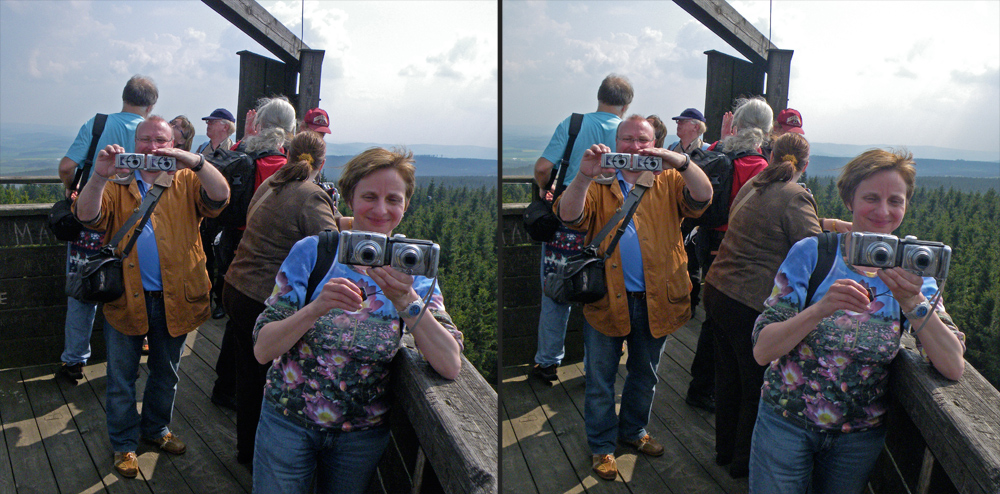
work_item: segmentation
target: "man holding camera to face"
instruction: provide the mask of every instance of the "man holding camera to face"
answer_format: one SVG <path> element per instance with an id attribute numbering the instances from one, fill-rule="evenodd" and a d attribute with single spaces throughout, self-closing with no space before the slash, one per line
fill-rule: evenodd
<path id="1" fill-rule="evenodd" d="M 657 377 L 656 370 L 666 337 L 690 319 L 689 284 L 686 268 L 687 259 L 679 229 L 681 217 L 697 217 L 706 209 L 712 198 L 712 186 L 704 172 L 685 155 L 654 147 L 655 131 L 643 116 L 633 115 L 619 125 L 616 138 L 617 152 L 639 156 L 660 158 L 662 171 L 640 170 L 648 166 L 613 167 L 613 177 L 594 179 L 610 168 L 602 168 L 602 156 L 612 151 L 606 144 L 594 144 L 583 156 L 578 173 L 554 206 L 561 219 L 571 227 L 585 232 L 588 244 L 622 206 L 636 183 L 647 187 L 625 232 L 605 263 L 607 292 L 601 300 L 584 306 L 584 329 L 586 390 L 584 415 L 588 441 L 592 454 L 592 468 L 602 479 L 613 480 L 618 473 L 614 455 L 616 439 L 649 456 L 662 456 L 663 448 L 646 431 Z M 629 348 L 620 414 L 615 413 L 615 377 L 626 340 Z M 610 234 L 600 244 L 599 254 L 604 255 L 612 239 Z"/>
<path id="2" fill-rule="evenodd" d="M 151 116 L 137 126 L 135 134 L 135 154 L 126 154 L 123 146 L 112 143 L 99 152 L 94 162 L 94 175 L 81 192 L 74 205 L 75 215 L 86 227 L 106 232 L 106 239 L 121 229 L 154 185 L 164 187 L 158 203 L 122 265 L 125 291 L 121 297 L 104 305 L 105 326 L 104 330 L 107 349 L 107 425 L 114 456 L 114 467 L 125 477 L 134 478 L 139 471 L 135 451 L 140 437 L 172 454 L 182 454 L 187 448 L 168 428 L 178 381 L 178 366 L 186 335 L 209 318 L 209 281 L 200 239 L 199 224 L 202 218 L 217 216 L 229 201 L 229 186 L 215 166 L 207 166 L 204 156 L 173 148 L 173 132 L 167 121 L 158 116 Z M 141 418 L 136 409 L 136 382 L 144 335 L 149 340 L 148 377 L 144 392 Z M 133 231 L 121 243 L 126 243 Z"/>

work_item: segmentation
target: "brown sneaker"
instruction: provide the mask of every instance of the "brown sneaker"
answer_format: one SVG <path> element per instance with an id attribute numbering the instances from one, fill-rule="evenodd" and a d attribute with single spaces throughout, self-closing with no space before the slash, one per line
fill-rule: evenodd
<path id="1" fill-rule="evenodd" d="M 621 442 L 635 448 L 646 455 L 657 457 L 663 455 L 665 449 L 647 433 L 645 436 L 634 441 L 630 441 L 622 439 Z"/>
<path id="2" fill-rule="evenodd" d="M 173 434 L 168 432 L 166 435 L 158 439 L 144 439 L 146 442 L 157 445 L 162 450 L 175 455 L 183 454 L 186 450 L 186 446 L 178 437 Z"/>
<path id="3" fill-rule="evenodd" d="M 617 467 L 615 457 L 611 454 L 606 454 L 602 455 L 592 455 L 592 468 L 600 478 L 607 480 L 614 480 L 617 476 Z"/>
<path id="4" fill-rule="evenodd" d="M 130 451 L 125 453 L 115 452 L 114 455 L 114 468 L 123 476 L 129 478 L 135 478 L 138 473 L 138 462 L 135 452 Z"/>

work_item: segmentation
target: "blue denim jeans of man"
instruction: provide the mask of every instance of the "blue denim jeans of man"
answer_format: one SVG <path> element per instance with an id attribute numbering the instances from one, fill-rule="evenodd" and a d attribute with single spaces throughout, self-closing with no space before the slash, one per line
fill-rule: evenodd
<path id="1" fill-rule="evenodd" d="M 288 494 L 309 494 L 313 478 L 316 474 L 316 494 L 345 494 L 364 493 L 390 438 L 388 426 L 352 432 L 315 430 L 304 427 L 283 416 L 265 399 L 262 404 L 260 419 L 257 430 L 253 464 L 253 494 L 283 493 Z"/>
<path id="2" fill-rule="evenodd" d="M 645 300 L 628 297 L 631 330 L 628 335 L 620 337 L 609 337 L 599 332 L 588 323 L 584 324 L 586 390 L 584 414 L 588 443 L 593 455 L 613 454 L 617 438 L 632 441 L 645 436 L 657 379 L 656 370 L 667 337 L 654 338 L 650 333 Z M 615 414 L 615 382 L 624 343 L 628 343 L 627 372 L 621 398 L 620 413 Z"/>
<path id="3" fill-rule="evenodd" d="M 107 392 L 106 405 L 107 425 L 111 444 L 115 452 L 135 451 L 140 437 L 156 440 L 170 432 L 168 426 L 171 421 L 178 379 L 179 363 L 186 335 L 172 337 L 167 330 L 164 305 L 161 298 L 145 297 L 149 330 L 146 335 L 124 335 L 105 322 L 104 329 L 107 352 Z M 149 350 L 147 362 L 149 373 L 143 393 L 141 418 L 136 407 L 136 381 L 138 376 L 143 338 L 148 336 Z"/>
<path id="4" fill-rule="evenodd" d="M 67 308 L 64 329 L 64 350 L 61 356 L 61 361 L 67 365 L 86 364 L 91 354 L 91 348 L 90 341 L 98 304 L 83 302 L 71 297 L 67 297 Z M 70 267 L 71 244 L 67 242 L 67 273 Z"/>
<path id="5" fill-rule="evenodd" d="M 846 494 L 861 493 L 866 486 L 868 477 L 883 448 L 886 432 L 885 426 L 860 432 L 842 433 L 823 433 L 809 431 L 782 417 L 762 400 L 752 438 L 749 482 L 750 494 L 795 494 L 809 492 L 813 494 Z"/>
<path id="6" fill-rule="evenodd" d="M 572 306 L 568 304 L 561 304 L 543 294 L 540 307 L 536 354 L 533 361 L 543 367 L 556 366 L 560 365 L 565 354 L 565 338 L 568 321 Z M 541 261 L 540 272 L 541 282 L 544 283 L 546 272 L 546 263 L 552 263 L 551 253 L 547 253 L 551 259 L 546 260 L 548 244 L 543 243 L 541 249 Z"/>

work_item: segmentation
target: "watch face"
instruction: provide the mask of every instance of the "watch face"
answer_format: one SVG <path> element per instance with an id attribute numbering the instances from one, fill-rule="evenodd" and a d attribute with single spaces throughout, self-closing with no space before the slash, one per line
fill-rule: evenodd
<path id="1" fill-rule="evenodd" d="M 915 311 L 915 315 L 918 317 L 922 318 L 927 315 L 928 311 L 928 306 L 922 304 L 917 307 Z"/>
<path id="2" fill-rule="evenodd" d="M 420 312 L 422 308 L 421 304 L 418 302 L 412 302 L 407 308 L 407 313 L 412 317 L 417 316 Z"/>

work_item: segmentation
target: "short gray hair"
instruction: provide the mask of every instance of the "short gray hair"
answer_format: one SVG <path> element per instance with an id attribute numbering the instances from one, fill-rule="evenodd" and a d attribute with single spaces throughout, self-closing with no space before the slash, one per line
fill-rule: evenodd
<path id="1" fill-rule="evenodd" d="M 723 140 L 723 145 L 725 152 L 754 151 L 761 147 L 773 127 L 773 111 L 765 100 L 759 96 L 751 98 L 739 98 L 733 113 L 733 125 L 736 130 L 736 134 Z"/>
<path id="2" fill-rule="evenodd" d="M 246 151 L 251 152 L 266 150 L 276 150 L 282 148 L 295 131 L 295 110 L 284 95 L 275 97 L 262 99 L 256 110 L 256 115 L 254 121 L 254 126 L 258 131 L 257 135 L 251 136 L 246 139 Z"/>

